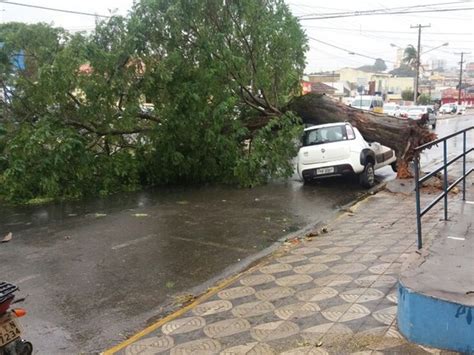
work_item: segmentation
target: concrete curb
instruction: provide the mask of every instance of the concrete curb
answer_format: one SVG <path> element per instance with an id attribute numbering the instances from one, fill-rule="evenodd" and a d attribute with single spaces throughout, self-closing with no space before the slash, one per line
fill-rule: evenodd
<path id="1" fill-rule="evenodd" d="M 399 280 L 398 294 L 397 323 L 400 331 L 409 341 L 433 347 L 451 350 L 469 354 L 474 354 L 474 306 L 468 306 L 424 295 L 408 288 Z"/>

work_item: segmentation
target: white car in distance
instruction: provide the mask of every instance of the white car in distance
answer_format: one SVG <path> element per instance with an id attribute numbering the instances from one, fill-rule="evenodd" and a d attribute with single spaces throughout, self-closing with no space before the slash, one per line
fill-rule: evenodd
<path id="1" fill-rule="evenodd" d="M 375 170 L 391 164 L 393 170 L 396 171 L 396 157 L 393 150 L 376 142 L 368 143 L 357 129 L 348 123 L 334 123 L 313 126 L 306 128 L 302 138 L 302 145 L 299 150 L 297 160 L 297 172 L 301 179 L 306 183 L 316 179 L 354 174 L 358 175 L 362 186 L 369 188 L 375 185 Z"/>
<path id="2" fill-rule="evenodd" d="M 383 107 L 383 113 L 390 116 L 399 117 L 401 116 L 400 106 L 394 103 L 385 103 Z"/>
<path id="3" fill-rule="evenodd" d="M 427 106 L 412 106 L 408 109 L 407 114 L 408 118 L 414 120 L 419 120 L 423 119 L 424 115 L 427 118 L 426 125 L 430 125 L 434 129 L 436 128 L 437 118 L 435 114 L 433 109 Z"/>

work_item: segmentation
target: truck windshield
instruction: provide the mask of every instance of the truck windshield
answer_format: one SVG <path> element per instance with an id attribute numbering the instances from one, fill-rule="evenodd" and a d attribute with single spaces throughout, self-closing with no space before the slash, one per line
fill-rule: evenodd
<path id="1" fill-rule="evenodd" d="M 326 143 L 340 141 L 348 139 L 346 129 L 344 124 L 339 126 L 321 127 L 322 128 L 313 129 L 305 131 L 302 140 L 303 146 L 307 146 Z"/>

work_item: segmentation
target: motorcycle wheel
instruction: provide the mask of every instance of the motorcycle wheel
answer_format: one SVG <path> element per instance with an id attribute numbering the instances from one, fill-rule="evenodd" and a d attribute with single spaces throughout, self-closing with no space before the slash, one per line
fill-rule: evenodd
<path id="1" fill-rule="evenodd" d="M 16 345 L 16 355 L 31 355 L 33 351 L 33 347 L 31 343 L 31 342 L 26 341 L 23 340 L 19 341 L 18 341 Z"/>

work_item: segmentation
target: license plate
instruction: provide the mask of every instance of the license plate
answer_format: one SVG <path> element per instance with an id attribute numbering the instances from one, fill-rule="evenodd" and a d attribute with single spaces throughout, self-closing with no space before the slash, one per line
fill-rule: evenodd
<path id="1" fill-rule="evenodd" d="M 316 174 L 319 175 L 334 173 L 334 167 L 329 167 L 327 168 L 320 168 L 316 170 Z"/>
<path id="2" fill-rule="evenodd" d="M 5 345 L 9 343 L 17 338 L 21 336 L 21 328 L 19 323 L 9 312 L 6 316 L 0 319 L 0 347 Z"/>

